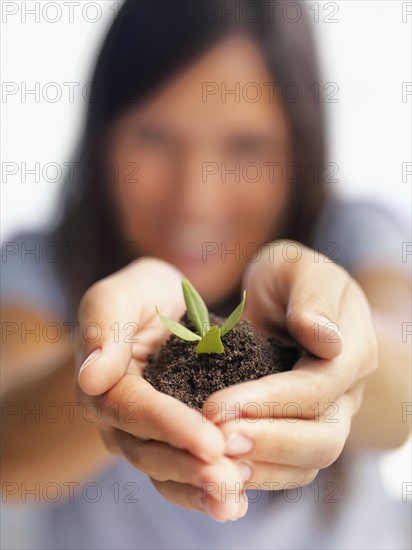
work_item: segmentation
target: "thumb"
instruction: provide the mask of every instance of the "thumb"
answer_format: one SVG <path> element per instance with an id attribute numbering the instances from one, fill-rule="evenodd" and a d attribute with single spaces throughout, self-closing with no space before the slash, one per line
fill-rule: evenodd
<path id="1" fill-rule="evenodd" d="M 87 292 L 82 300 L 79 313 L 79 320 L 81 335 L 78 377 L 78 383 L 82 391 L 91 396 L 99 395 L 107 391 L 120 380 L 128 368 L 132 355 L 132 345 L 137 342 L 138 325 L 131 318 L 127 319 L 122 304 L 116 304 L 116 300 L 111 299 L 106 292 L 102 293 L 102 289 L 97 284 Z M 101 304 L 111 304 L 106 306 Z"/>

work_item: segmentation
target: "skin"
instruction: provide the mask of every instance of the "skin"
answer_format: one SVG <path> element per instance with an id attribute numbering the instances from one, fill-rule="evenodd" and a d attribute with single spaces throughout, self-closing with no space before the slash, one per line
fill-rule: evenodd
<path id="1" fill-rule="evenodd" d="M 277 174 L 275 181 L 223 183 L 217 174 L 215 181 L 201 182 L 201 163 L 206 159 L 273 161 L 288 162 L 292 157 L 287 125 L 278 103 L 263 100 L 255 103 L 214 100 L 203 104 L 199 95 L 203 82 L 259 82 L 271 80 L 256 47 L 245 39 L 235 38 L 222 42 L 147 101 L 115 122 L 107 144 L 108 157 L 121 168 L 132 162 L 139 166 L 138 183 L 126 184 L 124 172 L 112 186 L 113 200 L 126 238 L 136 241 L 144 257 L 92 286 L 83 297 L 79 313 L 80 324 L 97 322 L 102 329 L 101 339 L 92 343 L 82 340 L 77 359 L 75 390 L 68 384 L 74 365 L 67 362 L 52 374 L 44 375 L 37 389 L 16 387 L 12 397 L 20 403 L 28 398 L 42 402 L 75 399 L 96 404 L 104 414 L 98 426 L 108 452 L 121 455 L 150 477 L 157 490 L 173 503 L 206 513 L 218 521 L 240 518 L 247 512 L 247 499 L 242 493 L 248 483 L 258 483 L 263 490 L 276 479 L 278 489 L 291 482 L 303 486 L 313 481 L 319 470 L 333 464 L 347 444 L 346 449 L 398 447 L 407 439 L 410 427 L 399 418 L 401 403 L 409 400 L 408 348 L 388 328 L 406 321 L 409 292 L 406 279 L 396 270 L 359 270 L 355 278 L 333 262 L 314 261 L 314 252 L 301 245 L 302 255 L 298 262 L 287 261 L 282 252 L 289 243 L 276 241 L 272 247 L 264 247 L 259 261 L 251 262 L 228 255 L 226 263 L 213 256 L 202 262 L 201 245 L 204 240 L 227 241 L 229 249 L 252 241 L 260 246 L 275 236 L 290 194 L 288 183 Z M 286 331 L 288 326 L 308 353 L 288 372 L 233 386 L 210 395 L 201 414 L 172 398 L 156 391 L 141 376 L 147 353 L 154 353 L 169 335 L 154 313 L 154 303 L 169 318 L 178 319 L 185 309 L 179 280 L 184 273 L 204 297 L 210 309 L 239 283 L 248 291 L 245 316 L 264 329 L 264 322 L 276 323 Z M 95 427 L 79 416 L 63 429 L 50 423 L 19 423 L 13 415 L 7 424 L 2 467 L 4 479 L 56 481 L 85 477 L 109 460 Z M 111 328 L 115 319 L 121 328 L 130 322 L 138 323 L 137 341 L 130 342 L 122 329 L 116 343 Z M 175 228 L 187 228 L 189 223 L 197 236 L 177 254 Z M 36 452 L 34 464 L 14 460 L 27 448 Z M 237 434 L 251 447 L 235 452 L 229 448 Z M 254 413 L 246 404 L 257 403 L 263 413 L 255 423 L 244 417 Z M 239 489 L 239 495 L 223 495 L 223 482 Z M 223 406 L 241 411 L 237 419 L 223 415 Z M 52 449 L 61 467 L 48 471 L 56 461 L 45 460 Z M 300 415 L 292 407 L 282 416 L 285 404 L 299 403 Z M 71 444 L 59 455 L 59 443 L 70 437 Z M 139 405 L 130 423 L 130 402 Z M 278 145 L 275 154 L 268 152 L 275 139 Z M 330 422 L 330 402 L 337 422 Z M 201 491 L 212 484 L 216 492 Z M 319 416 L 315 416 L 313 404 L 318 403 Z M 272 410 L 267 402 L 280 403 Z M 397 376 L 393 376 L 393 364 L 397 364 Z"/>

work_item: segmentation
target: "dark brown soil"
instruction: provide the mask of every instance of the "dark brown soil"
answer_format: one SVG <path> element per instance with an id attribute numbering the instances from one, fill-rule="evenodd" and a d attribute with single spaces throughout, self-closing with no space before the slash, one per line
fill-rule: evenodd
<path id="1" fill-rule="evenodd" d="M 197 354 L 195 350 L 196 343 L 186 342 L 172 334 L 160 350 L 157 356 L 149 355 L 147 365 L 144 371 L 144 376 L 157 390 L 175 397 L 193 408 L 201 410 L 203 403 L 211 393 L 234 384 L 259 378 L 266 375 L 291 370 L 301 353 L 300 348 L 283 346 L 276 340 L 260 335 L 252 324 L 243 319 L 221 339 L 225 350 L 223 354 Z M 195 331 L 194 327 L 186 314 L 180 319 L 180 323 Z M 225 320 L 210 313 L 210 323 L 221 325 Z"/>

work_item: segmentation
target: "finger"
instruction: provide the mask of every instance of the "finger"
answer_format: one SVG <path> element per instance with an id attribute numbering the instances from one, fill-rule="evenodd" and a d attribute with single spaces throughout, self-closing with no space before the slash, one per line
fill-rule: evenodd
<path id="1" fill-rule="evenodd" d="M 79 313 L 79 320 L 82 337 L 81 358 L 82 363 L 79 369 L 78 380 L 80 387 L 86 394 L 94 396 L 103 393 L 113 386 L 126 372 L 132 356 L 132 345 L 135 340 L 138 327 L 137 323 L 134 324 L 135 330 L 133 335 L 127 337 L 119 327 L 130 326 L 133 321 L 140 318 L 138 310 L 131 317 L 131 312 L 126 313 L 125 302 L 117 298 L 107 291 L 108 287 L 107 282 L 95 285 L 89 289 L 83 298 Z"/>
<path id="2" fill-rule="evenodd" d="M 126 374 L 114 387 L 101 396 L 96 397 L 95 401 L 102 412 L 103 420 L 113 426 L 144 440 L 153 439 L 167 443 L 179 449 L 184 449 L 208 462 L 224 455 L 224 439 L 220 430 L 197 411 L 174 398 L 158 391 L 139 375 Z"/>
<path id="3" fill-rule="evenodd" d="M 359 382 L 363 382 L 376 366 L 376 349 L 372 332 L 368 336 L 367 323 L 363 315 L 359 314 L 358 318 L 353 320 L 351 328 L 346 331 L 347 336 L 343 353 L 331 360 L 322 359 L 307 355 L 302 356 L 290 371 L 268 375 L 257 380 L 245 382 L 217 391 L 209 396 L 203 406 L 203 415 L 217 423 L 234 417 L 259 415 L 277 417 L 297 416 L 293 406 L 295 402 L 303 418 L 310 419 L 317 415 L 328 414 L 329 403 L 335 403 L 342 394 L 346 393 Z M 342 308 L 343 316 L 347 318 L 350 302 Z"/>
<path id="4" fill-rule="evenodd" d="M 304 349 L 317 356 L 326 359 L 334 358 L 341 353 L 343 342 L 340 324 L 341 314 L 341 304 L 351 280 L 345 270 L 336 265 L 331 266 L 326 270 L 323 263 L 314 263 L 312 259 L 303 258 L 304 265 L 284 271 L 286 293 L 288 297 L 286 317 L 287 328 L 291 334 Z"/>
<path id="5" fill-rule="evenodd" d="M 166 499 L 174 504 L 193 511 L 206 512 L 206 503 L 204 502 L 202 490 L 198 488 L 188 484 L 179 483 L 174 481 L 160 481 L 151 478 L 151 482 L 159 493 Z"/>
<path id="6" fill-rule="evenodd" d="M 322 295 L 314 292 L 304 297 L 304 291 L 302 287 L 293 289 L 287 311 L 287 327 L 289 332 L 304 349 L 318 357 L 326 359 L 334 358 L 341 353 L 343 345 L 343 339 L 340 322 L 341 317 L 338 309 L 338 305 L 346 290 L 346 286 L 336 289 L 335 297 L 329 292 L 329 288 L 325 288 Z"/>
<path id="7" fill-rule="evenodd" d="M 137 438 L 120 430 L 115 430 L 115 440 L 124 455 L 131 464 L 157 481 L 172 481 L 189 484 L 201 489 L 206 486 L 215 485 L 218 490 L 214 495 L 218 500 L 222 495 L 222 489 L 225 485 L 234 486 L 243 484 L 242 470 L 238 468 L 235 462 L 229 458 L 224 456 L 216 460 L 211 464 L 207 463 L 185 451 L 177 449 L 165 443 L 152 440 L 144 441 Z"/>
<path id="8" fill-rule="evenodd" d="M 311 483 L 316 477 L 319 471 L 318 469 L 311 469 L 259 461 L 254 460 L 252 461 L 240 459 L 238 464 L 239 469 L 249 467 L 251 474 L 250 479 L 245 483 L 244 488 L 246 490 L 276 491 L 288 489 L 292 486 L 298 486 L 302 487 Z"/>
<path id="9" fill-rule="evenodd" d="M 162 496 L 174 504 L 185 508 L 191 510 L 204 512 L 217 521 L 222 523 L 231 520 L 238 519 L 246 514 L 247 510 L 247 498 L 246 494 L 242 492 L 238 495 L 236 500 L 227 498 L 223 501 L 218 501 L 209 494 L 197 488 L 187 484 L 183 484 L 172 481 L 159 481 L 151 479 L 154 486 Z"/>
<path id="10" fill-rule="evenodd" d="M 210 487 L 206 485 L 203 489 L 203 494 L 202 501 L 206 503 L 206 511 L 210 517 L 219 522 L 234 521 L 246 515 L 248 508 L 248 497 L 246 491 L 242 489 L 233 497 L 234 489 L 225 484 L 222 493 L 222 497 L 218 499 L 213 494 L 215 489 L 214 486 Z"/>
<path id="11" fill-rule="evenodd" d="M 314 251 L 298 243 L 286 241 L 279 241 L 272 243 L 275 247 L 263 247 L 263 260 L 252 265 L 246 271 L 244 282 L 249 298 L 246 307 L 245 316 L 263 326 L 268 322 L 277 325 L 286 325 L 292 337 L 309 352 L 323 358 L 331 358 L 336 356 L 342 351 L 342 336 L 339 325 L 341 300 L 351 279 L 344 269 L 333 263 L 329 263 L 327 270 L 323 261 L 327 258 L 320 254 L 314 255 Z M 290 261 L 283 251 L 290 246 L 295 246 L 301 254 L 295 262 Z"/>
<path id="12" fill-rule="evenodd" d="M 329 418 L 325 421 L 316 422 L 298 419 L 294 422 L 286 419 L 260 419 L 254 422 L 245 419 L 225 423 L 220 426 L 226 438 L 226 454 L 250 461 L 257 461 L 309 469 L 319 469 L 328 467 L 337 459 L 341 452 L 350 431 L 351 420 L 350 399 L 342 398 L 333 417 Z"/>
<path id="13" fill-rule="evenodd" d="M 316 416 L 323 415 L 331 403 L 335 403 L 342 393 L 349 388 L 350 382 L 346 380 L 344 369 L 347 365 L 340 360 L 336 366 L 330 363 L 338 360 L 328 361 L 329 365 L 327 371 L 324 364 L 325 360 L 305 356 L 300 359 L 291 371 L 268 375 L 259 379 L 245 382 L 228 387 L 211 394 L 203 404 L 202 412 L 205 417 L 218 424 L 243 417 L 250 418 L 268 417 L 273 418 L 293 418 L 298 416 L 304 419 L 312 419 Z"/>
<path id="14" fill-rule="evenodd" d="M 133 262 L 121 270 L 92 286 L 82 298 L 79 314 L 80 325 L 83 342 L 81 357 L 82 364 L 78 378 L 80 386 L 84 392 L 90 395 L 99 395 L 110 389 L 125 373 L 132 356 L 143 364 L 149 352 L 153 353 L 169 334 L 158 320 L 154 308 L 155 303 L 162 304 L 163 312 L 172 318 L 178 318 L 184 311 L 184 301 L 180 291 L 181 273 L 171 265 L 155 258 L 142 257 L 137 264 Z"/>
<path id="15" fill-rule="evenodd" d="M 97 427 L 102 438 L 104 444 L 107 450 L 112 454 L 118 456 L 122 456 L 123 454 L 115 437 L 116 429 L 109 425 L 101 422 L 97 423 Z"/>

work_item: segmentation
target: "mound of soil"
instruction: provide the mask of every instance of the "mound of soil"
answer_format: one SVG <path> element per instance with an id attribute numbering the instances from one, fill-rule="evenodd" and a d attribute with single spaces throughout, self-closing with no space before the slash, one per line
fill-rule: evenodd
<path id="1" fill-rule="evenodd" d="M 197 410 L 201 410 L 203 404 L 209 395 L 218 390 L 239 383 L 260 378 L 267 375 L 291 370 L 301 354 L 301 349 L 297 347 L 286 347 L 274 339 L 261 335 L 249 321 L 242 320 L 222 338 L 224 354 L 199 354 L 195 351 L 196 343 L 186 342 L 172 334 L 156 356 L 148 355 L 148 363 L 144 371 L 144 378 L 158 390 L 176 398 Z M 185 312 L 179 322 L 188 328 L 197 331 Z M 220 325 L 224 323 L 223 319 L 210 313 L 210 323 Z"/>

